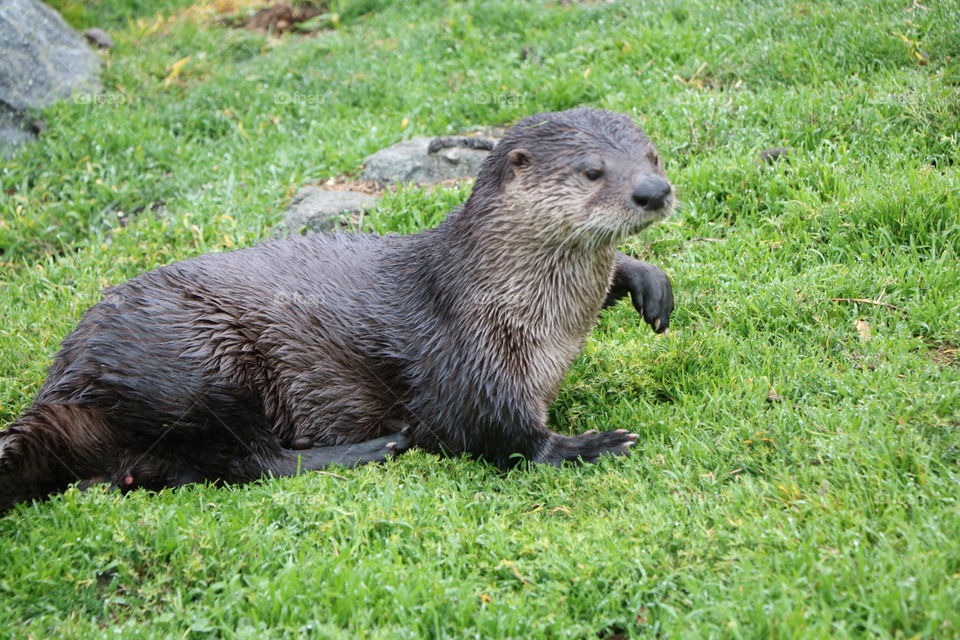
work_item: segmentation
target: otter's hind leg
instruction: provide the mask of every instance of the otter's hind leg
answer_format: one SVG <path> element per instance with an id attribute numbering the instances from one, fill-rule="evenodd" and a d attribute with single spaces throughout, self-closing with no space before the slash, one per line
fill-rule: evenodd
<path id="1" fill-rule="evenodd" d="M 72 405 L 33 405 L 18 420 L 0 432 L 0 514 L 19 502 L 43 498 L 50 494 L 64 490 L 72 483 L 105 472 L 116 447 L 106 420 L 100 411 Z"/>
<path id="2" fill-rule="evenodd" d="M 247 483 L 268 476 L 292 476 L 304 471 L 319 470 L 335 465 L 350 467 L 384 460 L 409 448 L 409 439 L 404 433 L 397 433 L 369 441 L 354 444 L 311 448 L 300 450 L 282 449 L 265 440 L 247 451 L 247 455 L 207 456 L 207 464 L 199 464 L 196 460 L 180 459 L 148 453 L 137 455 L 128 452 L 126 459 L 118 460 L 112 473 L 90 477 L 80 485 L 81 489 L 100 484 L 125 492 L 136 489 L 160 490 L 198 482 L 229 483 Z"/>
<path id="3" fill-rule="evenodd" d="M 276 454 L 268 457 L 262 457 L 257 461 L 256 468 L 247 468 L 241 473 L 251 479 L 268 474 L 276 476 L 292 476 L 301 471 L 320 470 L 335 465 L 350 467 L 373 462 L 383 461 L 407 449 L 411 445 L 410 438 L 404 433 L 395 433 L 390 435 L 359 443 L 343 445 L 310 448 L 298 450 L 282 449 Z"/>

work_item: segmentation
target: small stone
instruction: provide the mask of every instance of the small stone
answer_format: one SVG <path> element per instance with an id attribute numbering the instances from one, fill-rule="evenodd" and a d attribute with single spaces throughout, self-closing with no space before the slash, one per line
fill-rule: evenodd
<path id="1" fill-rule="evenodd" d="M 281 229 L 288 232 L 297 232 L 303 229 L 314 232 L 335 230 L 339 225 L 343 214 L 356 214 L 375 206 L 378 198 L 373 195 L 351 191 L 330 190 L 313 187 L 305 187 L 298 192 L 291 201 L 284 215 Z"/>
<path id="2" fill-rule="evenodd" d="M 20 118 L 20 114 L 5 109 L 0 101 L 0 158 L 4 158 L 12 156 L 21 146 L 35 139 L 35 135 L 30 131 L 28 126 Z"/>
<path id="3" fill-rule="evenodd" d="M 477 150 L 492 151 L 497 141 L 491 138 L 476 136 L 443 136 L 432 138 L 428 146 L 428 154 L 435 154 L 444 149 L 456 148 L 460 147 Z"/>
<path id="4" fill-rule="evenodd" d="M 58 13 L 38 0 L 2 0 L 0 4 L 0 157 L 11 156 L 20 146 L 34 138 L 30 113 L 48 106 L 57 100 L 67 98 L 75 91 L 86 92 L 97 90 L 100 85 L 97 77 L 101 61 L 78 33 L 70 29 Z"/>
<path id="5" fill-rule="evenodd" d="M 373 154 L 364 161 L 362 179 L 382 184 L 413 183 L 420 185 L 432 185 L 451 180 L 469 179 L 476 176 L 485 157 L 497 142 L 489 138 L 466 136 L 445 136 L 436 138 L 416 138 L 396 144 Z"/>
<path id="6" fill-rule="evenodd" d="M 102 49 L 111 49 L 115 48 L 115 44 L 107 33 L 107 32 L 102 29 L 94 27 L 85 30 L 83 34 L 90 43 Z"/>
<path id="7" fill-rule="evenodd" d="M 771 165 L 780 160 L 789 158 L 791 151 L 789 148 L 781 147 L 774 147 L 765 149 L 759 152 L 756 160 L 756 164 L 766 164 Z"/>

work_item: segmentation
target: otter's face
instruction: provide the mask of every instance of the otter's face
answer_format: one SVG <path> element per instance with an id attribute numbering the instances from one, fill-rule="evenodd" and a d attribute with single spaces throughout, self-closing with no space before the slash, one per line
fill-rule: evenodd
<path id="1" fill-rule="evenodd" d="M 627 235 L 638 232 L 654 222 L 667 217 L 672 210 L 674 202 L 673 190 L 660 165 L 659 157 L 652 144 L 648 142 L 639 146 L 635 153 L 594 152 L 585 155 L 579 163 L 571 167 L 571 180 L 576 179 L 585 196 L 584 210 L 587 220 L 596 222 L 604 228 Z"/>
<path id="2" fill-rule="evenodd" d="M 517 214 L 549 223 L 543 229 L 563 242 L 578 240 L 596 246 L 615 243 L 668 216 L 673 208 L 675 199 L 672 186 L 666 178 L 655 147 L 627 117 L 607 112 L 588 111 L 585 117 L 570 123 L 545 122 L 540 131 L 534 124 L 527 135 L 520 135 L 502 160 L 507 164 L 501 191 L 506 200 L 517 205 Z M 596 113 L 604 114 L 601 124 L 609 126 L 591 126 Z"/>

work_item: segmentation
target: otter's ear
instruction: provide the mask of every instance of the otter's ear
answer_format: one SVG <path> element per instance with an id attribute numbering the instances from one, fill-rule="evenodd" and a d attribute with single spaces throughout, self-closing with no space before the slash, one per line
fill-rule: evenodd
<path id="1" fill-rule="evenodd" d="M 530 164 L 531 157 L 529 152 L 526 149 L 521 148 L 512 150 L 507 153 L 506 160 L 501 167 L 498 178 L 498 185 L 504 185 L 517 171 L 521 171 Z"/>
<path id="2" fill-rule="evenodd" d="M 509 151 L 507 159 L 510 167 L 515 169 L 519 169 L 528 165 L 531 159 L 530 154 L 526 149 L 520 148 Z"/>

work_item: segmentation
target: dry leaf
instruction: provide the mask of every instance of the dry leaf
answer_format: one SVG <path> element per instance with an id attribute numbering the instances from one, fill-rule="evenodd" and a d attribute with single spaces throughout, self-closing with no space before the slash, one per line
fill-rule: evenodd
<path id="1" fill-rule="evenodd" d="M 854 326 L 862 341 L 869 341 L 872 337 L 872 330 L 870 326 L 867 322 L 858 319 L 854 324 Z"/>
<path id="2" fill-rule="evenodd" d="M 635 619 L 636 624 L 641 625 L 646 625 L 649 621 L 649 610 L 645 607 L 640 607 Z"/>
<path id="3" fill-rule="evenodd" d="M 185 64 L 190 60 L 190 56 L 187 56 L 177 61 L 171 66 L 167 76 L 163 82 L 163 86 L 169 86 L 180 74 Z"/>

